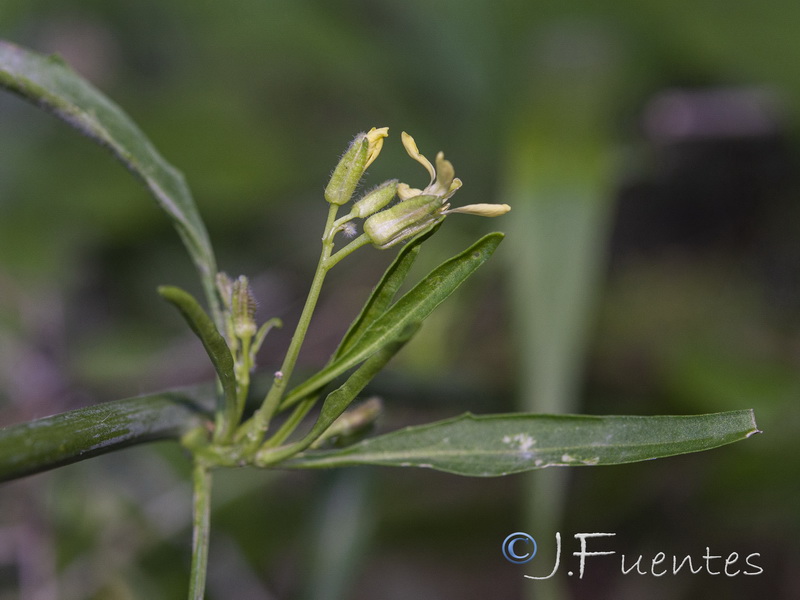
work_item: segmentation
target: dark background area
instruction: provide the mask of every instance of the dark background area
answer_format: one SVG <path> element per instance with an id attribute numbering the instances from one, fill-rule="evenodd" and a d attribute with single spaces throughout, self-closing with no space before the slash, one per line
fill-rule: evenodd
<path id="1" fill-rule="evenodd" d="M 482 271 L 434 314 L 416 339 L 372 387 L 386 399 L 382 430 L 459 414 L 544 409 L 595 414 L 696 414 L 753 407 L 763 435 L 710 452 L 618 467 L 572 469 L 551 531 L 532 532 L 543 546 L 560 530 L 566 554 L 574 549 L 573 532 L 617 532 L 612 548 L 628 556 L 646 555 L 760 554 L 762 576 L 620 575 L 618 557 L 593 558 L 582 581 L 564 574 L 563 598 L 800 598 L 798 415 L 800 384 L 800 240 L 798 150 L 800 139 L 800 4 L 787 1 L 562 2 L 419 0 L 162 2 L 4 0 L 0 6 L 0 37 L 42 52 L 57 52 L 133 117 L 167 159 L 184 172 L 209 230 L 221 269 L 250 276 L 259 299 L 259 319 L 280 316 L 288 326 L 270 338 L 259 359 L 264 371 L 277 368 L 311 279 L 326 209 L 321 192 L 338 157 L 355 132 L 388 125 L 392 135 L 367 177 L 370 185 L 392 176 L 424 187 L 426 174 L 404 154 L 399 131 L 409 131 L 428 158 L 443 149 L 465 184 L 454 203 L 510 202 L 514 212 L 493 222 L 454 215 L 426 246 L 418 275 L 495 227 L 510 236 Z M 5 93 L 0 96 L 0 426 L 96 403 L 212 378 L 201 348 L 154 289 L 171 282 L 200 293 L 192 266 L 170 224 L 142 189 L 112 158 L 55 119 Z M 373 598 L 522 598 L 530 595 L 548 563 L 513 566 L 502 559 L 499 543 L 512 531 L 525 530 L 529 487 L 522 476 L 474 481 L 425 471 L 363 469 L 340 473 L 264 473 L 249 469 L 218 474 L 216 485 L 208 598 Z M 156 443 L 4 485 L 0 492 L 0 599 L 179 598 L 185 594 L 190 536 L 188 461 L 176 445 Z M 332 272 L 301 359 L 301 369 L 322 365 L 393 254 L 364 248 Z M 547 328 L 563 318 L 547 294 L 577 273 L 583 282 L 571 326 Z M 550 349 L 567 367 L 547 367 Z"/>

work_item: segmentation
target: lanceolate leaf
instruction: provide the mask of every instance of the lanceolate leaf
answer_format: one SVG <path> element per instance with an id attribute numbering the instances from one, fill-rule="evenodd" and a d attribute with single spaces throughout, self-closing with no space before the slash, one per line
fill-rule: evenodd
<path id="1" fill-rule="evenodd" d="M 192 295 L 176 287 L 170 286 L 162 286 L 158 288 L 159 294 L 177 308 L 193 331 L 201 341 L 219 377 L 223 392 L 223 404 L 219 410 L 224 411 L 225 417 L 219 425 L 225 429 L 217 434 L 224 440 L 230 432 L 228 428 L 236 424 L 238 417 L 236 405 L 236 382 L 233 357 L 227 343 L 212 321 Z"/>
<path id="2" fill-rule="evenodd" d="M 420 323 L 465 280 L 490 257 L 504 237 L 502 233 L 492 233 L 483 237 L 460 254 L 441 264 L 372 323 L 352 346 L 336 360 L 290 392 L 283 401 L 281 408 L 290 406 L 328 383 L 346 371 L 362 362 L 381 348 L 395 339 L 412 323 Z"/>
<path id="3" fill-rule="evenodd" d="M 135 444 L 163 439 L 177 439 L 194 428 L 209 426 L 215 397 L 214 386 L 205 386 L 168 391 L 150 395 L 104 403 L 25 423 L 0 428 L 0 482 L 59 467 Z"/>
<path id="4" fill-rule="evenodd" d="M 419 328 L 419 324 L 411 324 L 401 336 L 385 346 L 366 360 L 359 368 L 352 373 L 342 385 L 327 396 L 324 402 L 319 415 L 311 430 L 299 441 L 281 448 L 268 448 L 260 452 L 256 458 L 256 464 L 260 466 L 269 465 L 284 457 L 289 456 L 307 448 L 322 435 L 345 411 L 369 382 L 380 372 L 397 352 L 406 344 Z"/>
<path id="5" fill-rule="evenodd" d="M 438 229 L 438 225 L 429 231 L 413 239 L 401 249 L 376 286 L 359 314 L 348 329 L 334 355 L 335 359 L 349 350 L 358 341 L 369 326 L 388 309 L 396 294 L 409 272 L 419 253 L 422 243 L 426 240 Z"/>
<path id="6" fill-rule="evenodd" d="M 497 476 L 554 466 L 585 466 L 621 464 L 705 450 L 747 438 L 758 431 L 751 409 L 696 416 L 650 416 L 508 415 L 473 416 L 469 413 L 453 419 L 405 429 L 368 439 L 342 450 L 307 452 L 284 462 L 281 466 L 297 468 L 325 468 L 355 465 L 374 465 L 428 468 L 466 476 Z"/>
<path id="7" fill-rule="evenodd" d="M 142 181 L 158 203 L 171 217 L 199 272 L 215 319 L 218 312 L 218 304 L 214 290 L 216 263 L 207 233 L 182 174 L 162 158 L 149 140 L 123 111 L 57 57 L 39 54 L 0 40 L 0 85 L 54 114 L 100 145 L 105 147 Z"/>
<path id="8" fill-rule="evenodd" d="M 400 337 L 384 347 L 369 358 L 349 377 L 345 383 L 327 396 L 323 404 L 319 418 L 307 437 L 309 444 L 322 434 L 346 409 L 364 388 L 386 365 L 397 352 L 406 344 L 419 328 L 419 324 L 411 324 L 407 332 L 403 333 Z"/>

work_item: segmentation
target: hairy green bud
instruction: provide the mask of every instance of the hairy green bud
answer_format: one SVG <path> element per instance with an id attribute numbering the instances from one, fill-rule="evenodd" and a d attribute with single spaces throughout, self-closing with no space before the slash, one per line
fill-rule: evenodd
<path id="1" fill-rule="evenodd" d="M 365 218 L 379 211 L 389 204 L 395 196 L 398 183 L 397 179 L 387 181 L 368 193 L 354 204 L 351 211 L 352 215 L 357 218 Z"/>
<path id="2" fill-rule="evenodd" d="M 366 134 L 362 133 L 357 135 L 344 154 L 337 165 L 325 190 L 324 194 L 326 201 L 332 204 L 341 205 L 349 202 L 366 168 L 369 144 Z"/>
<path id="3" fill-rule="evenodd" d="M 231 306 L 234 334 L 240 339 L 253 337 L 256 333 L 257 328 L 255 321 L 255 316 L 257 305 L 255 298 L 250 288 L 248 278 L 241 274 L 238 279 L 232 283 Z"/>
<path id="4" fill-rule="evenodd" d="M 388 248 L 419 233 L 441 221 L 445 217 L 440 213 L 444 203 L 441 198 L 431 195 L 420 195 L 399 203 L 383 211 L 370 216 L 364 223 L 363 229 L 374 245 L 381 249 Z"/>

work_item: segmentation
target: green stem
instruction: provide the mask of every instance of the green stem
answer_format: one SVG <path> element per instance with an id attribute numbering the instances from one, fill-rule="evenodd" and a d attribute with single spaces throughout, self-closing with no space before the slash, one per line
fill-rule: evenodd
<path id="1" fill-rule="evenodd" d="M 296 428 L 314 405 L 318 399 L 318 396 L 312 396 L 305 399 L 298 404 L 295 409 L 278 430 L 262 447 L 276 447 L 283 443 Z"/>
<path id="2" fill-rule="evenodd" d="M 348 214 L 338 219 L 333 223 L 330 231 L 328 232 L 330 237 L 333 237 L 337 231 L 341 229 L 343 225 L 352 220 L 354 217 L 352 213 L 348 213 Z"/>
<path id="3" fill-rule="evenodd" d="M 257 448 L 264 434 L 267 430 L 271 419 L 276 412 L 294 368 L 311 320 L 326 275 L 330 267 L 328 263 L 333 247 L 333 241 L 330 233 L 335 221 L 338 205 L 331 204 L 325 229 L 322 239 L 322 251 L 311 286 L 308 296 L 282 365 L 275 377 L 272 385 L 261 406 L 254 415 L 246 431 L 247 450 L 253 451 Z"/>
<path id="4" fill-rule="evenodd" d="M 189 600 L 203 600 L 204 596 L 208 558 L 210 519 L 211 491 L 212 476 L 208 467 L 202 460 L 196 460 L 193 472 L 194 497 L 193 502 L 193 529 L 192 558 L 190 579 Z"/>
<path id="5" fill-rule="evenodd" d="M 251 352 L 251 338 L 247 337 L 242 340 L 242 346 L 240 355 L 236 365 L 237 392 L 235 421 L 231 424 L 235 429 L 240 423 L 245 406 L 250 384 L 250 371 L 252 367 Z"/>
<path id="6" fill-rule="evenodd" d="M 353 240 L 347 245 L 328 258 L 326 262 L 326 268 L 330 269 L 341 260 L 356 250 L 366 245 L 371 242 L 371 238 L 365 234 L 361 234 L 360 236 Z"/>

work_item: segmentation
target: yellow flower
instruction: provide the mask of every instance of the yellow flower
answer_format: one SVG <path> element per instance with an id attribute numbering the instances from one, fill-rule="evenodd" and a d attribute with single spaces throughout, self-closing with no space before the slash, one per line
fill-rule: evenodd
<path id="1" fill-rule="evenodd" d="M 420 153 L 413 137 L 402 131 L 402 142 L 408 154 L 415 160 L 424 166 L 430 175 L 430 182 L 424 190 L 413 188 L 403 183 L 397 185 L 397 195 L 403 201 L 419 196 L 434 196 L 440 199 L 442 204 L 438 212 L 442 215 L 453 213 L 461 213 L 489 217 L 500 216 L 510 211 L 510 206 L 506 204 L 491 204 L 481 203 L 450 209 L 446 202 L 462 185 L 462 181 L 456 177 L 452 163 L 444 158 L 443 152 L 439 152 L 436 157 L 436 169 L 425 156 Z"/>
<path id="2" fill-rule="evenodd" d="M 383 141 L 388 135 L 389 128 L 385 127 L 377 128 L 373 127 L 367 132 L 366 137 L 368 142 L 367 157 L 365 169 L 377 158 L 381 151 L 383 145 Z"/>
<path id="3" fill-rule="evenodd" d="M 430 175 L 430 182 L 424 190 L 413 188 L 404 183 L 398 184 L 397 195 L 402 200 L 406 200 L 412 197 L 422 195 L 434 195 L 445 201 L 451 197 L 462 185 L 461 180 L 455 177 L 454 169 L 452 163 L 444 158 L 443 152 L 439 152 L 436 157 L 436 169 L 425 156 L 420 153 L 412 136 L 403 131 L 401 135 L 403 144 L 409 156 L 424 166 Z"/>

